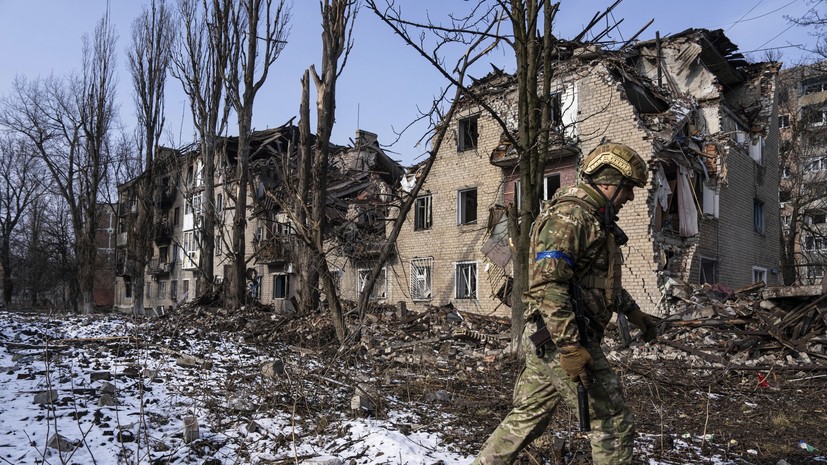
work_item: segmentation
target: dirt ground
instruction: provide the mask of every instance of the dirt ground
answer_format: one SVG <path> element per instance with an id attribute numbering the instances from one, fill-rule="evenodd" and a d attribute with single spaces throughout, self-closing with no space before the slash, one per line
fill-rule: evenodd
<path id="1" fill-rule="evenodd" d="M 684 360 L 658 360 L 629 358 L 629 351 L 617 351 L 613 364 L 623 380 L 627 402 L 637 418 L 636 463 L 669 464 L 721 463 L 778 464 L 781 459 L 792 465 L 819 462 L 827 445 L 827 365 L 804 372 L 781 367 L 769 373 L 691 366 Z M 368 373 L 381 380 L 381 396 L 422 409 L 431 423 L 415 427 L 440 432 L 458 450 L 473 455 L 509 409 L 513 384 L 523 363 L 506 355 L 484 358 L 484 344 L 466 344 L 448 364 L 433 363 L 435 353 L 445 348 L 445 341 L 418 347 L 405 361 L 382 356 L 383 351 L 371 348 L 386 339 L 399 337 L 380 314 L 351 347 L 341 350 L 324 315 L 276 319 L 265 309 L 249 310 L 242 314 L 230 315 L 220 310 L 196 310 L 188 309 L 156 321 L 154 330 L 175 332 L 196 325 L 199 331 L 219 333 L 243 333 L 246 341 L 263 347 L 276 342 L 310 348 L 323 363 L 330 363 L 328 376 L 346 378 L 352 372 Z M 521 455 L 518 464 L 590 464 L 588 441 L 576 429 L 576 412 L 561 404 L 547 433 Z M 436 391 L 448 392 L 449 401 L 424 402 Z M 430 323 L 416 337 L 425 340 L 439 331 Z M 800 440 L 820 450 L 807 451 L 799 445 Z M 502 334 L 507 334 L 507 326 L 498 326 Z"/>

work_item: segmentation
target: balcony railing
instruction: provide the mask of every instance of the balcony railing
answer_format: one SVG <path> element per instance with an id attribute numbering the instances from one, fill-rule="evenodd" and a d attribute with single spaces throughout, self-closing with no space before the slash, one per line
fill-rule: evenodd
<path id="1" fill-rule="evenodd" d="M 291 235 L 279 235 L 268 239 L 254 240 L 254 246 L 256 263 L 270 264 L 279 263 L 292 262 L 295 256 L 296 243 L 295 238 Z"/>
<path id="2" fill-rule="evenodd" d="M 170 273 L 173 266 L 173 262 L 171 262 L 167 259 L 154 258 L 149 261 L 148 268 L 148 273 L 155 276 L 160 275 L 166 275 Z"/>

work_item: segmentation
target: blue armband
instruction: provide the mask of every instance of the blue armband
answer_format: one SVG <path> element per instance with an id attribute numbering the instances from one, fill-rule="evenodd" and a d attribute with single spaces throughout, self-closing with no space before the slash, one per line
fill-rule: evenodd
<path id="1" fill-rule="evenodd" d="M 571 267 L 574 268 L 574 263 L 573 259 L 569 255 L 561 251 L 556 250 L 552 251 L 537 252 L 535 262 L 545 259 L 556 258 L 561 259 Z"/>

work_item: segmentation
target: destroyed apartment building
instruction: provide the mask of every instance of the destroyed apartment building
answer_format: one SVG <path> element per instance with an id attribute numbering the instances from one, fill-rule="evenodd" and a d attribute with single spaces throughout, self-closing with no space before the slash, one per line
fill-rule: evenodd
<path id="1" fill-rule="evenodd" d="M 819 285 L 824 276 L 824 268 L 827 263 L 827 72 L 825 62 L 810 65 L 795 66 L 781 71 L 779 79 L 779 115 L 778 124 L 781 138 L 780 153 L 781 180 L 779 196 L 781 204 L 782 250 L 781 267 L 785 284 Z"/>
<path id="2" fill-rule="evenodd" d="M 697 283 L 721 283 L 734 288 L 760 281 L 775 285 L 779 281 L 778 156 L 777 63 L 748 63 L 720 30 L 691 29 L 660 40 L 639 43 L 630 50 L 609 51 L 576 43 L 563 44 L 552 83 L 556 88 L 557 120 L 564 142 L 553 147 L 545 170 L 543 199 L 549 199 L 558 188 L 576 182 L 578 159 L 603 141 L 626 143 L 649 161 L 650 181 L 621 214 L 620 225 L 630 238 L 624 249 L 623 284 L 646 312 L 660 313 L 661 287 L 668 278 Z M 519 182 L 518 157 L 492 116 L 470 100 L 461 107 L 418 198 L 397 241 L 397 255 L 388 264 L 387 274 L 401 278 L 390 281 L 387 300 L 415 305 L 448 305 L 465 311 L 509 315 L 509 308 L 495 295 L 506 296 L 511 264 L 507 233 L 502 220 L 503 205 L 521 201 L 513 195 Z M 516 105 L 515 77 L 496 70 L 474 84 L 473 90 L 484 96 L 493 108 L 507 109 Z"/>
<path id="3" fill-rule="evenodd" d="M 213 276 L 217 285 L 222 282 L 232 266 L 231 247 L 234 208 L 232 196 L 238 137 L 227 137 L 220 140 L 214 179 L 215 199 L 205 199 L 204 188 L 203 161 L 198 151 L 163 150 L 155 171 L 159 187 L 151 204 L 155 209 L 156 224 L 149 233 L 153 235 L 153 255 L 145 269 L 144 307 L 159 312 L 195 299 L 197 280 L 201 279 L 202 223 L 205 202 L 214 202 L 215 211 Z M 295 310 L 298 246 L 291 210 L 286 207 L 297 177 L 298 128 L 289 123 L 277 128 L 252 132 L 250 163 L 251 190 L 248 195 L 248 214 L 245 230 L 248 296 L 279 311 Z M 326 231 L 326 253 L 343 298 L 355 299 L 360 285 L 360 270 L 373 259 L 385 236 L 385 206 L 404 170 L 381 150 L 375 133 L 359 130 L 352 147 L 332 146 L 328 180 L 327 214 L 330 231 Z M 145 234 L 130 227 L 138 210 L 137 183 L 139 177 L 119 186 L 119 195 L 115 306 L 122 311 L 132 310 L 134 295 L 130 266 L 129 235 Z"/>

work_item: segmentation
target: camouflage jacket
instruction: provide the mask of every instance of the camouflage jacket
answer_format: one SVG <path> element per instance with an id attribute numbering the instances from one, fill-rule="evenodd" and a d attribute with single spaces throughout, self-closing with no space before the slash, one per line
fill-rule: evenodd
<path id="1" fill-rule="evenodd" d="M 532 318 L 539 314 L 544 320 L 557 346 L 579 342 L 579 336 L 573 309 L 569 297 L 569 284 L 572 279 L 581 286 L 584 313 L 589 318 L 593 332 L 590 336 L 600 338 L 614 311 L 626 313 L 634 306 L 634 301 L 627 291 L 620 288 L 620 272 L 622 257 L 611 233 L 602 229 L 597 214 L 598 210 L 606 204 L 606 200 L 589 185 L 584 184 L 559 190 L 551 200 L 546 203 L 532 226 L 532 242 L 529 261 L 529 287 L 523 298 L 527 305 L 527 318 Z M 615 272 L 609 273 L 611 267 Z"/>

